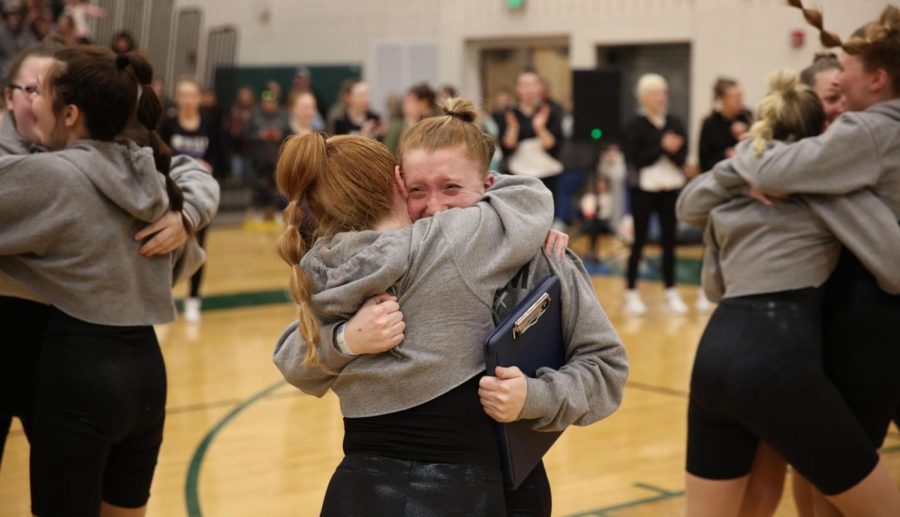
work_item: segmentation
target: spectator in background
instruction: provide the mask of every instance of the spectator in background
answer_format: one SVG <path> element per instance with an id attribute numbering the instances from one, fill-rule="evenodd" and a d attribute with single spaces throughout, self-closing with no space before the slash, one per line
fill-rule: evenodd
<path id="1" fill-rule="evenodd" d="M 226 125 L 228 149 L 230 149 L 232 177 L 241 180 L 249 179 L 252 174 L 249 150 L 246 138 L 248 126 L 253 113 L 256 102 L 255 95 L 252 89 L 248 87 L 243 87 L 238 90 L 235 101 L 230 111 Z"/>
<path id="2" fill-rule="evenodd" d="M 163 119 L 176 116 L 177 114 L 177 109 L 173 101 L 166 93 L 165 82 L 161 79 L 154 79 L 151 85 L 151 87 L 161 102 L 164 112 Z"/>
<path id="3" fill-rule="evenodd" d="M 801 81 L 812 89 L 822 101 L 826 117 L 826 128 L 834 119 L 847 110 L 846 100 L 838 82 L 838 76 L 841 70 L 841 66 L 836 55 L 829 52 L 816 54 L 813 64 L 803 70 L 800 77 Z"/>
<path id="4" fill-rule="evenodd" d="M 21 9 L 13 9 L 5 12 L 3 16 L 4 22 L 0 28 L 0 68 L 3 68 L 5 73 L 6 64 L 16 55 L 24 49 L 38 43 L 38 39 L 29 27 L 25 25 L 24 18 L 24 11 Z"/>
<path id="5" fill-rule="evenodd" d="M 224 162 L 224 152 L 218 127 L 207 111 L 202 108 L 202 86 L 196 79 L 184 78 L 176 84 L 175 101 L 177 112 L 175 116 L 165 119 L 161 124 L 159 132 L 161 139 L 177 154 L 182 154 L 197 159 L 210 174 L 215 174 Z M 200 321 L 201 301 L 200 291 L 204 270 L 202 266 L 191 278 L 189 296 L 185 304 L 184 312 L 185 320 L 192 323 Z M 204 227 L 196 235 L 199 246 L 204 247 L 208 227 Z"/>
<path id="6" fill-rule="evenodd" d="M 90 28 L 88 22 L 88 18 L 98 19 L 102 18 L 106 15 L 105 10 L 98 6 L 79 0 L 67 0 L 61 19 L 67 16 L 71 18 L 74 25 L 74 31 L 76 40 L 80 43 L 89 43 L 92 37 Z"/>
<path id="7" fill-rule="evenodd" d="M 733 157 L 735 153 L 735 147 L 739 141 L 745 138 L 752 123 L 752 113 L 744 107 L 743 92 L 738 82 L 731 78 L 721 77 L 716 80 L 713 88 L 715 107 L 712 112 L 703 122 L 699 142 L 700 173 L 711 170 L 715 164 L 725 159 Z"/>
<path id="8" fill-rule="evenodd" d="M 201 94 L 200 108 L 209 119 L 211 124 L 215 131 L 215 135 L 216 141 L 220 143 L 218 149 L 220 150 L 219 163 L 215 164 L 214 172 L 217 178 L 222 179 L 228 175 L 230 163 L 225 158 L 225 135 L 224 116 L 218 102 L 216 91 L 208 87 L 202 87 Z"/>
<path id="9" fill-rule="evenodd" d="M 119 54 L 124 54 L 130 51 L 137 49 L 137 45 L 131 33 L 125 30 L 123 30 L 116 33 L 113 37 L 110 45 L 113 51 Z"/>
<path id="10" fill-rule="evenodd" d="M 422 119 L 436 114 L 436 94 L 427 83 L 423 82 L 411 87 L 404 96 L 402 103 L 402 116 L 398 119 L 392 120 L 385 135 L 384 143 L 392 152 L 396 154 L 403 134 L 407 129 Z"/>
<path id="11" fill-rule="evenodd" d="M 453 99 L 458 97 L 458 91 L 453 85 L 446 84 L 441 87 L 437 93 L 437 105 L 440 106 L 446 104 L 449 99 Z"/>
<path id="12" fill-rule="evenodd" d="M 309 93 L 313 95 L 316 105 L 316 115 L 314 119 L 313 124 L 316 130 L 323 130 L 325 127 L 325 104 L 324 100 L 314 88 L 312 82 L 312 78 L 310 70 L 304 66 L 300 66 L 295 71 L 292 81 L 292 88 L 288 96 L 288 106 L 292 108 L 295 106 L 297 97 L 303 93 Z"/>
<path id="13" fill-rule="evenodd" d="M 492 101 L 492 116 L 495 118 L 500 118 L 504 116 L 506 112 L 513 107 L 514 101 L 512 94 L 505 88 L 499 88 L 494 94 Z"/>
<path id="14" fill-rule="evenodd" d="M 710 115 L 704 119 L 699 140 L 699 171 L 692 171 L 691 176 L 711 170 L 716 163 L 734 156 L 737 143 L 749 136 L 749 129 L 753 120 L 752 113 L 744 107 L 742 89 L 736 80 L 725 77 L 719 77 L 714 84 L 713 89 L 714 108 Z M 701 288 L 696 299 L 696 309 L 705 312 L 713 306 Z"/>
<path id="15" fill-rule="evenodd" d="M 346 111 L 346 107 L 349 101 L 350 93 L 353 86 L 357 81 L 356 79 L 345 79 L 341 84 L 338 95 L 338 99 L 329 109 L 326 119 L 326 131 L 330 134 L 335 134 L 335 126 L 338 120 L 344 117 Z"/>
<path id="16" fill-rule="evenodd" d="M 675 239 L 677 223 L 675 209 L 678 194 L 685 183 L 684 168 L 687 152 L 687 137 L 682 122 L 668 113 L 668 88 L 666 80 L 658 74 L 646 74 L 639 79 L 635 93 L 641 107 L 641 113 L 631 121 L 625 129 L 624 150 L 628 168 L 631 209 L 634 221 L 634 237 L 627 269 L 627 290 L 625 296 L 624 312 L 639 316 L 647 311 L 636 288 L 639 266 L 647 239 L 651 214 L 657 213 L 661 230 L 662 270 L 666 291 L 666 303 L 673 313 L 684 314 L 688 309 L 675 288 Z"/>
<path id="17" fill-rule="evenodd" d="M 543 103 L 549 106 L 552 112 L 561 120 L 565 117 L 566 111 L 562 105 L 553 98 L 552 84 L 548 78 L 544 77 L 540 77 L 541 87 L 541 98 Z"/>
<path id="18" fill-rule="evenodd" d="M 292 107 L 290 124 L 292 134 L 300 136 L 310 134 L 318 130 L 314 123 L 319 115 L 317 108 L 316 97 L 309 91 L 303 92 L 296 96 Z"/>
<path id="19" fill-rule="evenodd" d="M 49 36 L 61 44 L 71 46 L 82 43 L 78 38 L 75 24 L 73 18 L 67 15 L 63 15 L 57 22 L 55 32 Z"/>
<path id="20" fill-rule="evenodd" d="M 369 138 L 380 139 L 383 135 L 386 128 L 379 115 L 370 109 L 370 93 L 368 85 L 363 82 L 356 82 L 350 91 L 344 116 L 335 122 L 334 133 L 338 135 L 349 134 L 365 136 Z"/>
<path id="21" fill-rule="evenodd" d="M 273 93 L 275 97 L 280 105 L 284 100 L 281 84 L 277 81 L 268 81 L 265 85 L 264 89 L 269 91 Z"/>
<path id="22" fill-rule="evenodd" d="M 278 197 L 274 179 L 274 172 L 278 157 L 280 147 L 283 141 L 291 133 L 290 118 L 287 112 L 280 104 L 277 92 L 270 90 L 264 90 L 260 96 L 260 106 L 254 110 L 247 127 L 245 139 L 250 150 L 251 163 L 255 178 L 254 206 L 262 212 L 263 218 L 267 221 L 274 221 Z"/>
<path id="23" fill-rule="evenodd" d="M 518 75 L 516 86 L 517 103 L 496 120 L 500 136 L 500 147 L 504 155 L 506 169 L 513 174 L 540 178 L 547 188 L 556 195 L 556 181 L 564 166 L 558 159 L 563 137 L 562 133 L 561 118 L 542 99 L 543 86 L 538 75 L 533 72 L 524 72 Z M 553 224 L 558 229 L 563 225 L 560 220 Z"/>

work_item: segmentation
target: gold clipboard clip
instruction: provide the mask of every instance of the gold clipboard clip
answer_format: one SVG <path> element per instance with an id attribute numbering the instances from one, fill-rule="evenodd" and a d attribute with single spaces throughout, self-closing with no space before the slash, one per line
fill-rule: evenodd
<path id="1" fill-rule="evenodd" d="M 516 339 L 523 334 L 535 324 L 545 312 L 549 306 L 551 300 L 549 293 L 544 293 L 515 323 L 513 327 L 513 339 Z"/>

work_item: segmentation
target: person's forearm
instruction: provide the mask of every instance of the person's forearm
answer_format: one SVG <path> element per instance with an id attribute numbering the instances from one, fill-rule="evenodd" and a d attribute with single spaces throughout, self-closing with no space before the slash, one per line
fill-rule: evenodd
<path id="1" fill-rule="evenodd" d="M 539 139 L 542 145 L 545 150 L 549 150 L 553 148 L 556 144 L 556 139 L 554 135 L 548 130 L 546 128 L 542 128 L 536 132 Z"/>

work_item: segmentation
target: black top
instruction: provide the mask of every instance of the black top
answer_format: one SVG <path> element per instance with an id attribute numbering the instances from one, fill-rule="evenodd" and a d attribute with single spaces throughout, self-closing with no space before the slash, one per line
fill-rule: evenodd
<path id="1" fill-rule="evenodd" d="M 355 124 L 346 112 L 343 117 L 339 118 L 335 123 L 335 135 L 342 135 L 347 134 L 356 135 L 360 135 L 362 131 L 362 126 Z M 366 121 L 376 121 L 376 126 L 381 123 L 380 117 L 374 111 L 367 111 L 366 116 Z"/>
<path id="2" fill-rule="evenodd" d="M 699 142 L 699 160 L 702 173 L 711 170 L 715 164 L 725 159 L 725 151 L 729 148 L 734 148 L 739 142 L 732 132 L 732 123 L 741 122 L 749 127 L 752 121 L 752 116 L 749 111 L 744 110 L 732 119 L 725 118 L 720 111 L 715 111 L 703 121 Z"/>
<path id="3" fill-rule="evenodd" d="M 221 138 L 217 127 L 211 117 L 206 112 L 201 112 L 199 126 L 194 130 L 189 130 L 181 126 L 177 117 L 169 117 L 161 123 L 159 131 L 160 137 L 172 150 L 174 154 L 180 154 L 203 160 L 209 163 L 217 174 L 224 172 L 223 167 L 224 159 Z"/>
<path id="4" fill-rule="evenodd" d="M 479 374 L 449 392 L 421 405 L 403 411 L 373 417 L 357 418 L 344 418 L 345 436 L 343 445 L 345 454 L 362 453 L 418 462 L 486 465 L 496 467 L 500 465 L 499 447 L 495 423 L 483 410 L 478 395 Z"/>
<path id="5" fill-rule="evenodd" d="M 642 168 L 652 165 L 664 154 L 678 167 L 682 167 L 686 160 L 688 146 L 686 133 L 682 124 L 678 119 L 670 115 L 666 116 L 665 125 L 660 129 L 642 115 L 633 119 L 625 129 L 624 153 L 629 169 L 629 184 L 635 186 L 639 184 L 639 175 Z M 665 152 L 661 145 L 663 135 L 670 131 L 684 137 L 685 142 L 679 151 L 673 154 Z"/>
<path id="6" fill-rule="evenodd" d="M 516 147 L 508 148 L 503 143 L 503 137 L 507 129 L 506 116 L 506 112 L 498 112 L 495 116 L 495 120 L 498 126 L 498 139 L 500 147 L 506 159 L 515 152 L 519 142 L 528 139 L 537 137 L 532 124 L 532 121 L 537 110 L 529 116 L 524 115 L 518 108 L 512 108 L 510 111 L 514 114 L 518 122 L 520 128 Z M 562 109 L 555 109 L 551 104 L 546 129 L 555 137 L 555 143 L 553 147 L 547 150 L 547 153 L 558 159 L 563 138 L 562 129 Z"/>

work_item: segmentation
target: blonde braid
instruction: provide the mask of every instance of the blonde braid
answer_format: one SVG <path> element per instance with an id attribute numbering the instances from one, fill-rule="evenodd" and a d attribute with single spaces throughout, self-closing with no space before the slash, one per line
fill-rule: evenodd
<path id="1" fill-rule="evenodd" d="M 758 108 L 757 120 L 749 130 L 753 138 L 753 152 L 760 157 L 766 150 L 768 142 L 774 138 L 774 129 L 781 119 L 787 97 L 794 94 L 799 82 L 799 78 L 795 72 L 787 70 L 782 70 L 773 73 L 769 78 L 769 85 L 768 94 L 760 104 Z"/>

